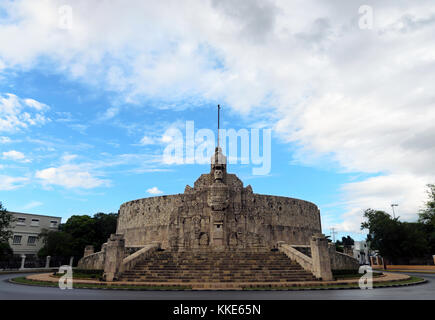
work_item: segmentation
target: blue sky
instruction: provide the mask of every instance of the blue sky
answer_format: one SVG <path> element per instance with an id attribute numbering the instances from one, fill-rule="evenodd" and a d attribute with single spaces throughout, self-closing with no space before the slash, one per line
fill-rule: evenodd
<path id="1" fill-rule="evenodd" d="M 359 229 L 363 210 L 370 207 L 390 211 L 390 203 L 399 203 L 398 212 L 403 220 L 413 221 L 424 200 L 425 184 L 434 182 L 434 95 L 429 84 L 434 83 L 435 65 L 434 47 L 435 9 L 429 2 L 391 1 L 373 5 L 374 25 L 366 30 L 359 27 L 359 1 L 350 1 L 344 6 L 337 2 L 307 1 L 300 6 L 282 1 L 253 1 L 245 4 L 228 1 L 189 1 L 189 5 L 171 2 L 152 4 L 133 0 L 128 8 L 118 1 L 98 5 L 87 1 L 19 1 L 1 1 L 0 9 L 0 199 L 9 210 L 61 216 L 64 221 L 73 214 L 93 214 L 97 212 L 116 212 L 123 202 L 152 195 L 180 193 L 201 174 L 209 170 L 209 164 L 164 164 L 165 131 L 174 127 L 184 132 L 185 121 L 194 121 L 196 130 L 203 128 L 216 129 L 216 104 L 223 105 L 223 127 L 237 129 L 272 129 L 271 170 L 268 175 L 252 175 L 253 165 L 229 164 L 229 171 L 235 173 L 256 192 L 293 197 L 313 202 L 320 207 L 324 234 L 330 235 L 330 227 L 336 227 L 339 237 L 349 234 L 358 239 L 365 237 Z M 66 4 L 71 11 L 71 21 L 65 25 L 65 15 L 58 9 Z"/>

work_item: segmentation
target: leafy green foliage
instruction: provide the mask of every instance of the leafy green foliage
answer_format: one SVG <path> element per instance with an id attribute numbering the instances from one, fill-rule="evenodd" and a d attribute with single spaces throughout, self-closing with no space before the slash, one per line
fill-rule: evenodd
<path id="1" fill-rule="evenodd" d="M 426 224 L 431 224 L 435 226 L 435 184 L 428 184 L 427 186 L 429 190 L 427 192 L 429 198 L 427 202 L 425 204 L 425 208 L 420 211 L 419 216 L 419 222 Z"/>
<path id="2" fill-rule="evenodd" d="M 399 262 L 403 262 L 407 263 L 411 258 L 419 257 L 423 257 L 429 254 L 430 250 L 426 239 L 424 227 L 421 223 L 416 223 L 400 222 L 397 217 L 393 219 L 387 212 L 370 209 L 364 211 L 364 218 L 367 220 L 361 224 L 361 229 L 369 229 L 367 240 L 370 244 L 371 249 L 378 250 L 381 256 L 394 263 Z"/>
<path id="3" fill-rule="evenodd" d="M 65 232 L 61 231 L 58 232 L 54 231 L 43 230 L 40 236 L 43 240 L 45 244 L 43 248 L 42 247 L 38 253 L 39 256 L 71 256 L 75 254 L 71 246 L 72 240 L 73 239 L 71 235 Z"/>
<path id="4" fill-rule="evenodd" d="M 80 216 L 78 215 L 71 216 L 66 223 L 62 224 L 59 231 L 44 231 L 41 235 L 45 244 L 38 254 L 40 256 L 73 256 L 78 258 L 83 256 L 84 249 L 86 245 L 93 245 L 96 251 L 100 250 L 103 243 L 105 243 L 111 234 L 116 232 L 117 214 L 111 213 L 107 214 L 103 213 L 97 213 L 92 217 L 85 215 Z"/>
<path id="5" fill-rule="evenodd" d="M 7 229 L 11 227 L 12 222 L 14 222 L 14 219 L 12 214 L 8 212 L 7 212 L 6 208 L 4 208 L 2 203 L 0 201 L 0 243 L 8 242 L 8 241 L 12 236 L 12 231 L 11 231 Z"/>
<path id="6" fill-rule="evenodd" d="M 426 235 L 426 239 L 430 247 L 431 252 L 435 254 L 435 184 L 427 184 L 428 190 L 427 192 L 428 196 L 428 200 L 425 204 L 425 206 L 419 213 L 419 222 L 425 225 L 424 226 Z"/>
<path id="7" fill-rule="evenodd" d="M 337 240 L 335 244 L 336 248 L 336 251 L 340 252 L 344 252 L 344 248 L 351 248 L 352 245 L 354 245 L 354 239 L 352 238 L 348 235 L 347 237 L 342 237 L 342 240 Z"/>
<path id="8" fill-rule="evenodd" d="M 8 242 L 4 242 L 0 243 L 0 259 L 7 259 L 12 257 L 13 256 L 13 252 Z"/>

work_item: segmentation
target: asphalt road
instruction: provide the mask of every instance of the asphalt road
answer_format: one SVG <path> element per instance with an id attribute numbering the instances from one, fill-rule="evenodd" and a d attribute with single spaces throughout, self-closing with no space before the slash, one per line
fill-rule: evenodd
<path id="1" fill-rule="evenodd" d="M 58 288 L 21 285 L 9 283 L 8 279 L 29 274 L 0 274 L 0 300 L 32 300 L 36 299 L 41 300 L 110 300 L 114 299 L 119 300 L 396 300 L 400 299 L 419 300 L 435 300 L 435 274 L 427 274 L 407 273 L 428 279 L 428 283 L 419 285 L 402 287 L 384 288 L 369 290 L 321 290 L 299 291 L 139 291 L 117 290 L 83 289 L 62 290 Z"/>

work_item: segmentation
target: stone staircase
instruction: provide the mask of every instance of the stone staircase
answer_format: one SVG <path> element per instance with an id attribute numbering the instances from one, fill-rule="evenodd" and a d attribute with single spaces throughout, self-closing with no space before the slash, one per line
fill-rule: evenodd
<path id="1" fill-rule="evenodd" d="M 311 281 L 316 280 L 312 273 L 306 271 L 297 263 L 289 259 L 284 253 L 276 251 L 252 252 L 239 251 L 231 252 L 184 252 L 176 253 L 165 251 L 157 251 L 150 258 L 134 267 L 134 269 L 123 273 L 119 280 L 124 281 L 158 282 L 173 283 L 177 282 L 194 283 L 250 282 L 278 282 L 301 281 Z"/>

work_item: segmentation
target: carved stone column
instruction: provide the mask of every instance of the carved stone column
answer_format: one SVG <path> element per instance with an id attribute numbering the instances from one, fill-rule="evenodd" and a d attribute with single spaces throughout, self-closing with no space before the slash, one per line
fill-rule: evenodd
<path id="1" fill-rule="evenodd" d="M 211 210 L 211 226 L 210 224 L 211 245 L 216 249 L 220 249 L 224 248 L 225 244 L 224 242 L 225 236 L 224 226 L 226 209 L 228 205 L 228 199 L 229 197 L 228 192 L 228 187 L 220 181 L 216 181 L 211 185 L 209 193 L 208 204 Z"/>
<path id="2" fill-rule="evenodd" d="M 117 279 L 119 275 L 120 268 L 125 255 L 125 242 L 124 238 L 122 234 L 112 234 L 109 239 L 106 245 L 106 252 L 103 278 L 107 281 L 113 281 Z"/>
<path id="3" fill-rule="evenodd" d="M 329 252 L 328 246 L 328 242 L 326 238 L 323 234 L 316 234 L 312 236 L 310 243 L 313 267 L 313 272 L 316 277 L 325 280 L 333 280 L 330 257 Z"/>

